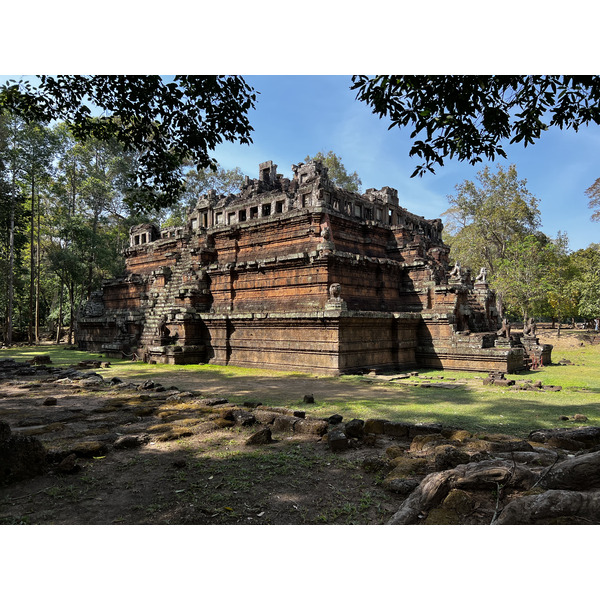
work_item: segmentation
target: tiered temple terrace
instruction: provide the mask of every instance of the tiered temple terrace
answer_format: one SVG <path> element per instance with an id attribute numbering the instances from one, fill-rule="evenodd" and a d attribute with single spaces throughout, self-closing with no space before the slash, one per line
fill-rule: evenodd
<path id="1" fill-rule="evenodd" d="M 324 374 L 403 370 L 419 367 L 512 372 L 524 369 L 532 352 L 550 360 L 551 346 L 540 346 L 537 340 L 497 333 L 500 326 L 494 294 L 481 274 L 475 281 L 469 272 L 448 268 L 449 247 L 443 244 L 441 219 L 428 220 L 400 208 L 397 191 L 389 187 L 358 194 L 339 189 L 329 180 L 326 168 L 318 161 L 293 166 L 292 180 L 280 176 L 270 160 L 259 165 L 259 179 L 247 179 L 239 195 L 219 196 L 213 192 L 199 199 L 183 227 L 159 230 L 151 224 L 132 227 L 124 277 L 106 281 L 79 313 L 77 333 L 78 347 L 117 356 L 137 355 L 147 361 L 177 364 L 206 363 L 302 371 Z"/>

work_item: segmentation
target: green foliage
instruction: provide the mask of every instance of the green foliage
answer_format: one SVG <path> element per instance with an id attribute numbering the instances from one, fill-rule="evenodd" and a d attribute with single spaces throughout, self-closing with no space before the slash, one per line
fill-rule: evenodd
<path id="1" fill-rule="evenodd" d="M 510 241 L 506 249 L 505 255 L 497 262 L 497 271 L 493 280 L 493 285 L 502 296 L 503 302 L 507 310 L 513 314 L 519 314 L 525 319 L 532 314 L 541 314 L 543 305 L 547 297 L 549 289 L 550 273 L 549 266 L 552 256 L 552 244 L 541 236 L 530 235 L 523 238 L 517 238 Z"/>
<path id="2" fill-rule="evenodd" d="M 330 180 L 339 187 L 348 191 L 360 193 L 362 182 L 356 172 L 349 174 L 342 162 L 342 159 L 336 155 L 333 151 L 329 151 L 326 155 L 321 152 L 319 152 L 312 157 L 308 156 L 303 160 L 306 162 L 313 160 L 320 160 L 328 169 L 328 175 Z"/>
<path id="3" fill-rule="evenodd" d="M 246 115 L 253 108 L 256 97 L 253 89 L 239 76 L 175 76 L 170 82 L 158 76 L 76 76 L 41 76 L 37 88 L 27 82 L 12 82 L 0 88 L 0 110 L 4 108 L 28 121 L 49 122 L 53 120 L 63 121 L 78 141 L 85 142 L 93 139 L 105 142 L 115 140 L 136 157 L 135 171 L 127 177 L 127 201 L 134 206 L 159 208 L 171 205 L 179 198 L 184 187 L 183 166 L 189 160 L 200 169 L 209 168 L 216 169 L 216 161 L 209 155 L 221 141 L 251 143 L 252 128 Z M 94 118 L 91 107 L 103 115 Z"/>
<path id="4" fill-rule="evenodd" d="M 504 259 L 510 242 L 533 233 L 540 224 L 540 212 L 538 208 L 538 200 L 526 189 L 526 181 L 518 179 L 516 167 L 512 165 L 506 170 L 499 166 L 494 174 L 487 166 L 477 174 L 477 183 L 468 180 L 456 186 L 456 195 L 448 197 L 450 208 L 441 215 L 447 219 L 445 225 L 449 235 L 447 240 L 451 247 L 452 260 L 459 261 L 462 266 L 471 268 L 473 272 L 478 272 L 481 267 L 486 267 L 492 279 L 497 270 L 499 261 Z"/>
<path id="5" fill-rule="evenodd" d="M 590 319 L 600 316 L 600 244 L 591 244 L 588 248 L 576 251 L 571 256 L 572 263 L 577 275 L 573 287 L 578 299 L 578 312 L 579 316 Z"/>
<path id="6" fill-rule="evenodd" d="M 162 227 L 185 225 L 188 210 L 194 208 L 200 196 L 206 193 L 210 190 L 214 190 L 219 194 L 229 195 L 239 192 L 244 182 L 245 176 L 238 167 L 230 170 L 223 169 L 220 165 L 216 164 L 216 170 L 190 168 L 187 172 L 185 179 L 185 189 L 180 200 L 170 208 L 162 222 Z"/>
<path id="7" fill-rule="evenodd" d="M 540 215 L 537 200 L 527 189 L 525 180 L 519 180 L 516 169 L 513 164 L 506 170 L 499 165 L 495 174 L 487 167 L 477 174 L 477 183 L 468 180 L 456 186 L 457 194 L 448 198 L 451 207 L 442 215 L 446 218 L 447 242 L 451 248 L 451 258 L 476 273 L 482 267 L 487 267 L 490 284 L 497 292 L 503 308 L 516 317 L 542 315 L 558 319 L 577 315 L 577 304 L 584 287 L 580 272 L 569 256 L 567 236 L 560 233 L 554 241 L 538 231 Z M 588 298 L 592 300 L 595 287 L 589 274 Z"/>
<path id="8" fill-rule="evenodd" d="M 584 192 L 590 199 L 588 207 L 593 210 L 591 217 L 591 221 L 600 221 L 600 178 L 599 178 Z"/>
<path id="9" fill-rule="evenodd" d="M 412 127 L 412 139 L 420 135 L 424 139 L 416 139 L 408 155 L 424 159 L 411 176 L 422 175 L 427 171 L 434 172 L 434 165 L 443 166 L 446 157 L 475 164 L 484 156 L 492 160 L 499 156 L 507 158 L 501 142 L 532 144 L 550 127 L 571 128 L 577 131 L 580 126 L 600 122 L 600 76 L 447 76 L 354 76 L 351 90 L 357 90 L 357 98 L 370 106 L 375 114 L 390 119 L 390 127 Z"/>
<path id="10" fill-rule="evenodd" d="M 546 280 L 547 294 L 547 301 L 550 309 L 548 312 L 551 317 L 558 319 L 559 323 L 563 317 L 573 317 L 578 314 L 579 284 L 579 274 L 572 257 L 569 253 L 567 236 L 559 234 L 548 249 L 547 256 L 548 260 Z"/>
<path id="11" fill-rule="evenodd" d="M 86 142 L 78 142 L 64 123 L 51 127 L 26 122 L 5 112 L 0 121 L 0 271 L 7 286 L 0 286 L 0 317 L 5 324 L 5 337 L 12 340 L 12 326 L 21 331 L 25 325 L 32 332 L 31 319 L 35 317 L 36 327 L 57 327 L 58 323 L 72 327 L 76 310 L 82 300 L 98 287 L 102 279 L 122 274 L 124 263 L 122 252 L 128 245 L 130 226 L 155 219 L 156 215 L 132 210 L 127 201 L 129 176 L 135 171 L 136 156 L 114 140 L 103 141 L 93 138 Z M 30 309 L 33 291 L 39 307 L 34 316 Z M 22 332 L 17 331 L 18 339 L 22 339 Z"/>

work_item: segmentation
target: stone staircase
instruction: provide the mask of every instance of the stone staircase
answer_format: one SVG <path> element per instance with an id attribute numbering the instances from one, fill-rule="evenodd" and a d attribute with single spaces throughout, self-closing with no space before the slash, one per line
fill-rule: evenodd
<path id="1" fill-rule="evenodd" d="M 181 257 L 172 268 L 170 275 L 164 286 L 160 287 L 151 286 L 148 292 L 149 297 L 147 301 L 150 308 L 146 310 L 146 316 L 142 334 L 140 338 L 140 346 L 156 346 L 165 344 L 165 338 L 160 336 L 159 327 L 162 319 L 166 318 L 165 326 L 169 329 L 169 324 L 174 322 L 176 315 L 183 313 L 194 314 L 196 310 L 178 305 L 174 302 L 174 298 L 180 298 L 187 294 L 196 292 L 201 295 L 205 284 L 200 278 L 184 280 L 185 276 L 191 271 L 191 254 L 189 248 L 182 248 Z"/>

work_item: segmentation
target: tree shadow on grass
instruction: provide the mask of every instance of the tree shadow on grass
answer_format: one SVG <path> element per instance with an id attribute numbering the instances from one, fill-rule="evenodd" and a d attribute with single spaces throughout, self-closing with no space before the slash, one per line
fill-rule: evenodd
<path id="1" fill-rule="evenodd" d="M 277 434 L 278 443 L 256 449 L 243 443 L 253 430 L 234 426 L 207 434 L 197 433 L 175 441 L 157 442 L 132 450 L 118 451 L 110 448 L 105 456 L 79 460 L 82 468 L 77 474 L 50 474 L 5 486 L 0 492 L 0 522 L 96 524 L 127 523 L 154 524 L 222 524 L 383 523 L 396 509 L 400 499 L 377 486 L 377 475 L 359 468 L 366 449 L 352 449 L 340 454 L 330 452 L 325 443 L 284 433 Z M 409 422 L 435 422 L 477 433 L 519 432 L 524 437 L 534 429 L 577 426 L 581 423 L 559 421 L 561 414 L 585 413 L 591 426 L 600 420 L 599 406 L 589 395 L 480 389 L 467 386 L 457 389 L 425 388 L 344 382 L 330 378 L 241 377 L 215 379 L 217 388 L 208 389 L 207 380 L 175 373 L 179 385 L 211 396 L 218 389 L 241 405 L 246 400 L 255 399 L 269 405 L 306 410 L 307 414 L 323 418 L 339 412 L 346 422 L 352 418 L 380 418 Z M 150 407 L 155 400 L 143 400 L 130 391 L 121 403 L 113 401 L 111 387 L 100 387 L 96 392 L 96 402 L 80 402 L 90 391 L 69 388 L 68 397 L 56 407 L 44 407 L 41 400 L 52 393 L 49 388 L 23 388 L 27 391 L 13 403 L 0 401 L 4 416 L 13 427 L 24 414 L 28 419 L 40 415 L 42 425 L 59 417 L 51 410 L 71 409 L 78 428 L 72 420 L 58 433 L 49 434 L 68 442 L 67 432 L 80 432 L 82 438 L 103 427 L 113 436 L 132 428 L 141 432 L 161 420 L 155 415 L 142 418 L 137 409 Z M 305 393 L 313 393 L 317 404 L 307 405 L 301 401 Z M 371 449 L 374 456 L 384 454 L 384 446 Z M 106 405 L 106 411 L 96 410 L 98 401 Z M 156 383 L 168 384 L 161 374 Z M 241 383 L 233 390 L 232 380 Z"/>
<path id="2" fill-rule="evenodd" d="M 220 441 L 220 445 L 209 450 L 193 438 L 124 451 L 111 451 L 101 458 L 80 459 L 81 471 L 68 475 L 47 474 L 34 479 L 5 486 L 0 493 L 0 523 L 79 524 L 196 524 L 202 525 L 327 524 L 380 524 L 386 522 L 397 507 L 395 498 L 375 484 L 375 475 L 360 470 L 360 461 L 351 453 L 335 454 L 311 440 L 287 440 L 280 436 L 277 442 L 258 449 L 233 444 L 240 434 L 232 432 L 229 447 L 225 435 Z"/>

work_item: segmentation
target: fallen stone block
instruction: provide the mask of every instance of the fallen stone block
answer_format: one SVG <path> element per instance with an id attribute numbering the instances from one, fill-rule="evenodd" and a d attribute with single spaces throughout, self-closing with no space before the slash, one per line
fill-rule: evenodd
<path id="1" fill-rule="evenodd" d="M 329 448 L 333 451 L 340 450 L 344 450 L 348 448 L 348 439 L 342 431 L 338 430 L 332 430 L 327 435 L 327 441 Z"/>
<path id="2" fill-rule="evenodd" d="M 226 404 L 229 402 L 226 398 L 203 398 L 198 400 L 198 404 L 202 406 L 216 406 Z M 183 392 L 184 395 L 187 392 Z M 178 397 L 182 397 L 179 394 Z"/>
<path id="3" fill-rule="evenodd" d="M 506 387 L 515 385 L 515 381 L 514 380 L 504 379 L 494 379 L 493 381 L 493 385 Z"/>
<path id="4" fill-rule="evenodd" d="M 74 453 L 77 457 L 86 458 L 91 458 L 104 455 L 108 452 L 108 447 L 105 443 L 97 441 L 86 441 L 75 444 L 69 451 L 69 453 Z"/>
<path id="5" fill-rule="evenodd" d="M 393 445 L 386 448 L 385 453 L 388 459 L 392 459 L 396 458 L 405 454 L 405 449 L 399 446 Z"/>
<path id="6" fill-rule="evenodd" d="M 463 443 L 464 442 L 472 437 L 472 435 L 469 431 L 465 430 L 451 429 L 442 429 L 442 435 L 449 440 L 456 441 Z"/>
<path id="7" fill-rule="evenodd" d="M 265 410 L 256 410 L 254 413 L 257 422 L 261 424 L 269 425 L 273 423 L 275 419 L 282 415 L 278 413 Z"/>
<path id="8" fill-rule="evenodd" d="M 344 432 L 347 437 L 361 439 L 364 435 L 364 421 L 360 419 L 353 419 L 345 424 Z"/>
<path id="9" fill-rule="evenodd" d="M 194 430 L 190 428 L 184 427 L 176 427 L 169 431 L 164 433 L 160 435 L 155 439 L 160 442 L 164 442 L 179 439 L 185 437 L 189 437 L 194 435 Z M 225 423 L 231 426 L 232 422 L 221 419 L 217 423 Z"/>
<path id="10" fill-rule="evenodd" d="M 413 438 L 418 435 L 427 435 L 431 434 L 442 433 L 443 429 L 444 429 L 442 425 L 434 423 L 418 423 L 409 426 L 409 437 Z"/>
<path id="11" fill-rule="evenodd" d="M 245 401 L 243 404 L 244 407 L 254 409 L 260 406 L 262 406 L 262 403 L 259 402 Z"/>
<path id="12" fill-rule="evenodd" d="M 268 428 L 263 428 L 252 435 L 245 441 L 246 445 L 261 445 L 270 444 L 272 441 L 272 431 Z"/>
<path id="13" fill-rule="evenodd" d="M 370 418 L 365 420 L 364 426 L 364 430 L 365 434 L 384 434 L 384 426 L 388 421 L 384 419 L 378 419 Z"/>
<path id="14" fill-rule="evenodd" d="M 254 415 L 250 412 L 240 409 L 234 409 L 231 414 L 237 425 L 244 426 L 248 426 L 252 425 L 256 423 L 256 419 Z"/>
<path id="15" fill-rule="evenodd" d="M 393 437 L 403 438 L 409 435 L 410 424 L 405 423 L 401 422 L 392 422 L 388 421 L 384 423 L 384 434 Z"/>
<path id="16" fill-rule="evenodd" d="M 433 456 L 434 469 L 437 471 L 442 471 L 454 468 L 461 464 L 465 464 L 470 462 L 470 456 L 466 453 L 453 446 L 448 445 L 444 446 L 439 446 L 434 449 Z"/>
<path id="17" fill-rule="evenodd" d="M 319 419 L 300 419 L 295 423 L 294 428 L 294 433 L 305 434 L 310 434 L 315 435 L 322 436 L 326 434 L 328 430 L 328 424 L 325 420 Z"/>
<path id="18" fill-rule="evenodd" d="M 389 473 L 388 477 L 415 478 L 421 477 L 428 473 L 430 469 L 429 461 L 425 458 L 410 456 L 408 453 L 395 458 L 390 461 L 393 470 Z"/>
<path id="19" fill-rule="evenodd" d="M 282 432 L 293 432 L 296 424 L 300 419 L 293 417 L 285 415 L 278 415 L 274 420 L 272 426 L 272 430 Z"/>

